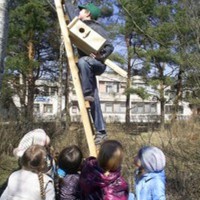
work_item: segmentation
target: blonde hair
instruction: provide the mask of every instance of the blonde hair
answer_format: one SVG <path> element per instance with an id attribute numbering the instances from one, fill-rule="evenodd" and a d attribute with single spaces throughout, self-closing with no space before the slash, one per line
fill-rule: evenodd
<path id="1" fill-rule="evenodd" d="M 116 171 L 121 165 L 123 157 L 123 148 L 120 142 L 119 142 L 115 140 L 107 140 L 101 145 L 99 153 L 97 158 L 99 166 L 104 170 L 107 171 Z"/>
<path id="2" fill-rule="evenodd" d="M 27 149 L 21 159 L 21 163 L 23 168 L 29 171 L 31 171 L 35 173 L 37 173 L 39 181 L 40 189 L 40 193 L 42 200 L 45 200 L 46 196 L 45 192 L 44 185 L 43 173 L 47 171 L 48 167 L 47 166 L 47 153 L 45 147 L 38 145 L 33 145 Z"/>
<path id="3" fill-rule="evenodd" d="M 46 195 L 44 187 L 44 180 L 43 175 L 40 171 L 38 174 L 38 176 L 40 187 L 40 195 L 42 200 L 45 200 L 46 199 Z"/>

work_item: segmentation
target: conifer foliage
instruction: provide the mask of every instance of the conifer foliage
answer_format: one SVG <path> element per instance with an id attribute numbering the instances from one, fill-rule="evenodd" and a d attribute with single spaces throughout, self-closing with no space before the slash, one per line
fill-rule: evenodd
<path id="1" fill-rule="evenodd" d="M 7 59 L 5 77 L 9 78 L 5 80 L 5 84 L 8 84 L 8 87 L 11 88 L 10 92 L 14 95 L 16 94 L 20 100 L 22 114 L 26 119 L 31 120 L 33 119 L 33 104 L 36 92 L 35 85 L 35 81 L 45 74 L 47 78 L 48 77 L 52 77 L 57 71 L 55 61 L 58 56 L 59 36 L 58 30 L 55 23 L 56 13 L 52 12 L 52 8 L 47 3 L 45 0 L 16 0 L 12 2 L 10 13 L 9 32 L 8 55 Z"/>

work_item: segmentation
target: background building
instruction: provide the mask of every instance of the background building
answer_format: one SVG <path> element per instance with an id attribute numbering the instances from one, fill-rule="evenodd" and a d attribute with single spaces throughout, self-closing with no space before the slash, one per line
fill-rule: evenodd
<path id="1" fill-rule="evenodd" d="M 106 122 L 125 122 L 126 103 L 126 97 L 124 93 L 126 86 L 126 79 L 120 76 L 113 73 L 105 73 L 102 75 L 97 77 L 97 81 L 98 85 L 102 111 Z M 147 99 L 142 99 L 136 94 L 131 94 L 131 99 L 130 104 L 131 112 L 130 116 L 132 122 L 158 122 L 160 114 L 160 104 L 156 97 L 159 95 L 157 90 L 151 86 L 148 86 L 144 81 L 141 76 L 133 76 L 132 81 L 132 88 L 144 88 L 149 95 Z M 35 97 L 34 106 L 34 115 L 36 119 L 49 120 L 54 120 L 58 114 L 60 103 L 61 105 L 61 110 L 64 110 L 65 106 L 65 99 L 64 94 L 60 100 L 58 94 L 58 83 L 45 80 L 40 80 L 35 83 L 38 85 L 39 94 Z M 70 107 L 70 116 L 72 121 L 80 121 L 80 115 L 78 107 L 77 97 L 74 90 L 71 87 L 71 91 L 69 95 Z M 177 117 L 182 120 L 188 119 L 192 115 L 192 111 L 190 107 L 188 102 L 179 102 L 179 108 Z M 169 88 L 167 88 L 165 94 L 165 98 L 168 100 L 165 106 L 165 120 L 170 120 L 172 115 L 174 106 L 172 101 L 171 94 Z M 19 103 L 16 96 L 13 98 L 16 106 L 20 107 Z"/>

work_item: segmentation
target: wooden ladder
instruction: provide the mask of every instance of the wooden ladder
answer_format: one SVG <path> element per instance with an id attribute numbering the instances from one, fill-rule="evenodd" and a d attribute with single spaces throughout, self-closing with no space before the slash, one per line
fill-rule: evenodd
<path id="1" fill-rule="evenodd" d="M 96 156 L 96 148 L 93 137 L 93 130 L 90 116 L 89 109 L 90 109 L 89 102 L 85 102 L 84 99 L 81 84 L 80 82 L 78 68 L 77 68 L 73 52 L 72 45 L 70 38 L 69 39 L 70 33 L 67 24 L 70 21 L 68 16 L 65 14 L 63 9 L 64 5 L 64 0 L 54 0 L 55 2 L 56 9 L 60 26 L 63 37 L 65 47 L 68 61 L 71 72 L 74 85 L 77 97 L 78 97 L 78 103 L 83 124 L 89 149 L 90 155 L 92 156 Z M 127 77 L 127 72 L 115 64 L 115 63 L 108 59 L 107 59 L 103 62 L 112 69 L 119 74 L 124 77 Z M 88 49 L 84 48 L 85 49 L 80 49 L 87 54 L 88 54 Z"/>
<path id="2" fill-rule="evenodd" d="M 71 72 L 72 78 L 74 85 L 77 97 L 78 97 L 78 103 L 85 133 L 89 149 L 90 156 L 96 156 L 97 155 L 96 148 L 93 137 L 93 132 L 92 125 L 89 114 L 87 109 L 89 108 L 88 102 L 85 102 L 83 94 L 79 76 L 78 68 L 77 68 L 74 56 L 73 51 L 72 45 L 69 37 L 69 33 L 66 22 L 68 21 L 69 23 L 69 19 L 68 16 L 64 14 L 63 6 L 61 0 L 55 0 L 55 4 L 59 22 L 61 30 L 61 32 L 63 36 L 64 43 L 66 51 L 66 54 Z"/>

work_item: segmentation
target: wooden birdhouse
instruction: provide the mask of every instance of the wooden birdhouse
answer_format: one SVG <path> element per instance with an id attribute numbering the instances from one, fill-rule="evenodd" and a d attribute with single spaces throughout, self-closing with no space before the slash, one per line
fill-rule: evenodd
<path id="1" fill-rule="evenodd" d="M 91 53 L 96 53 L 100 51 L 106 41 L 106 39 L 96 32 L 83 22 L 77 17 L 75 17 L 68 26 L 70 38 L 71 40 L 77 47 L 88 55 Z"/>

